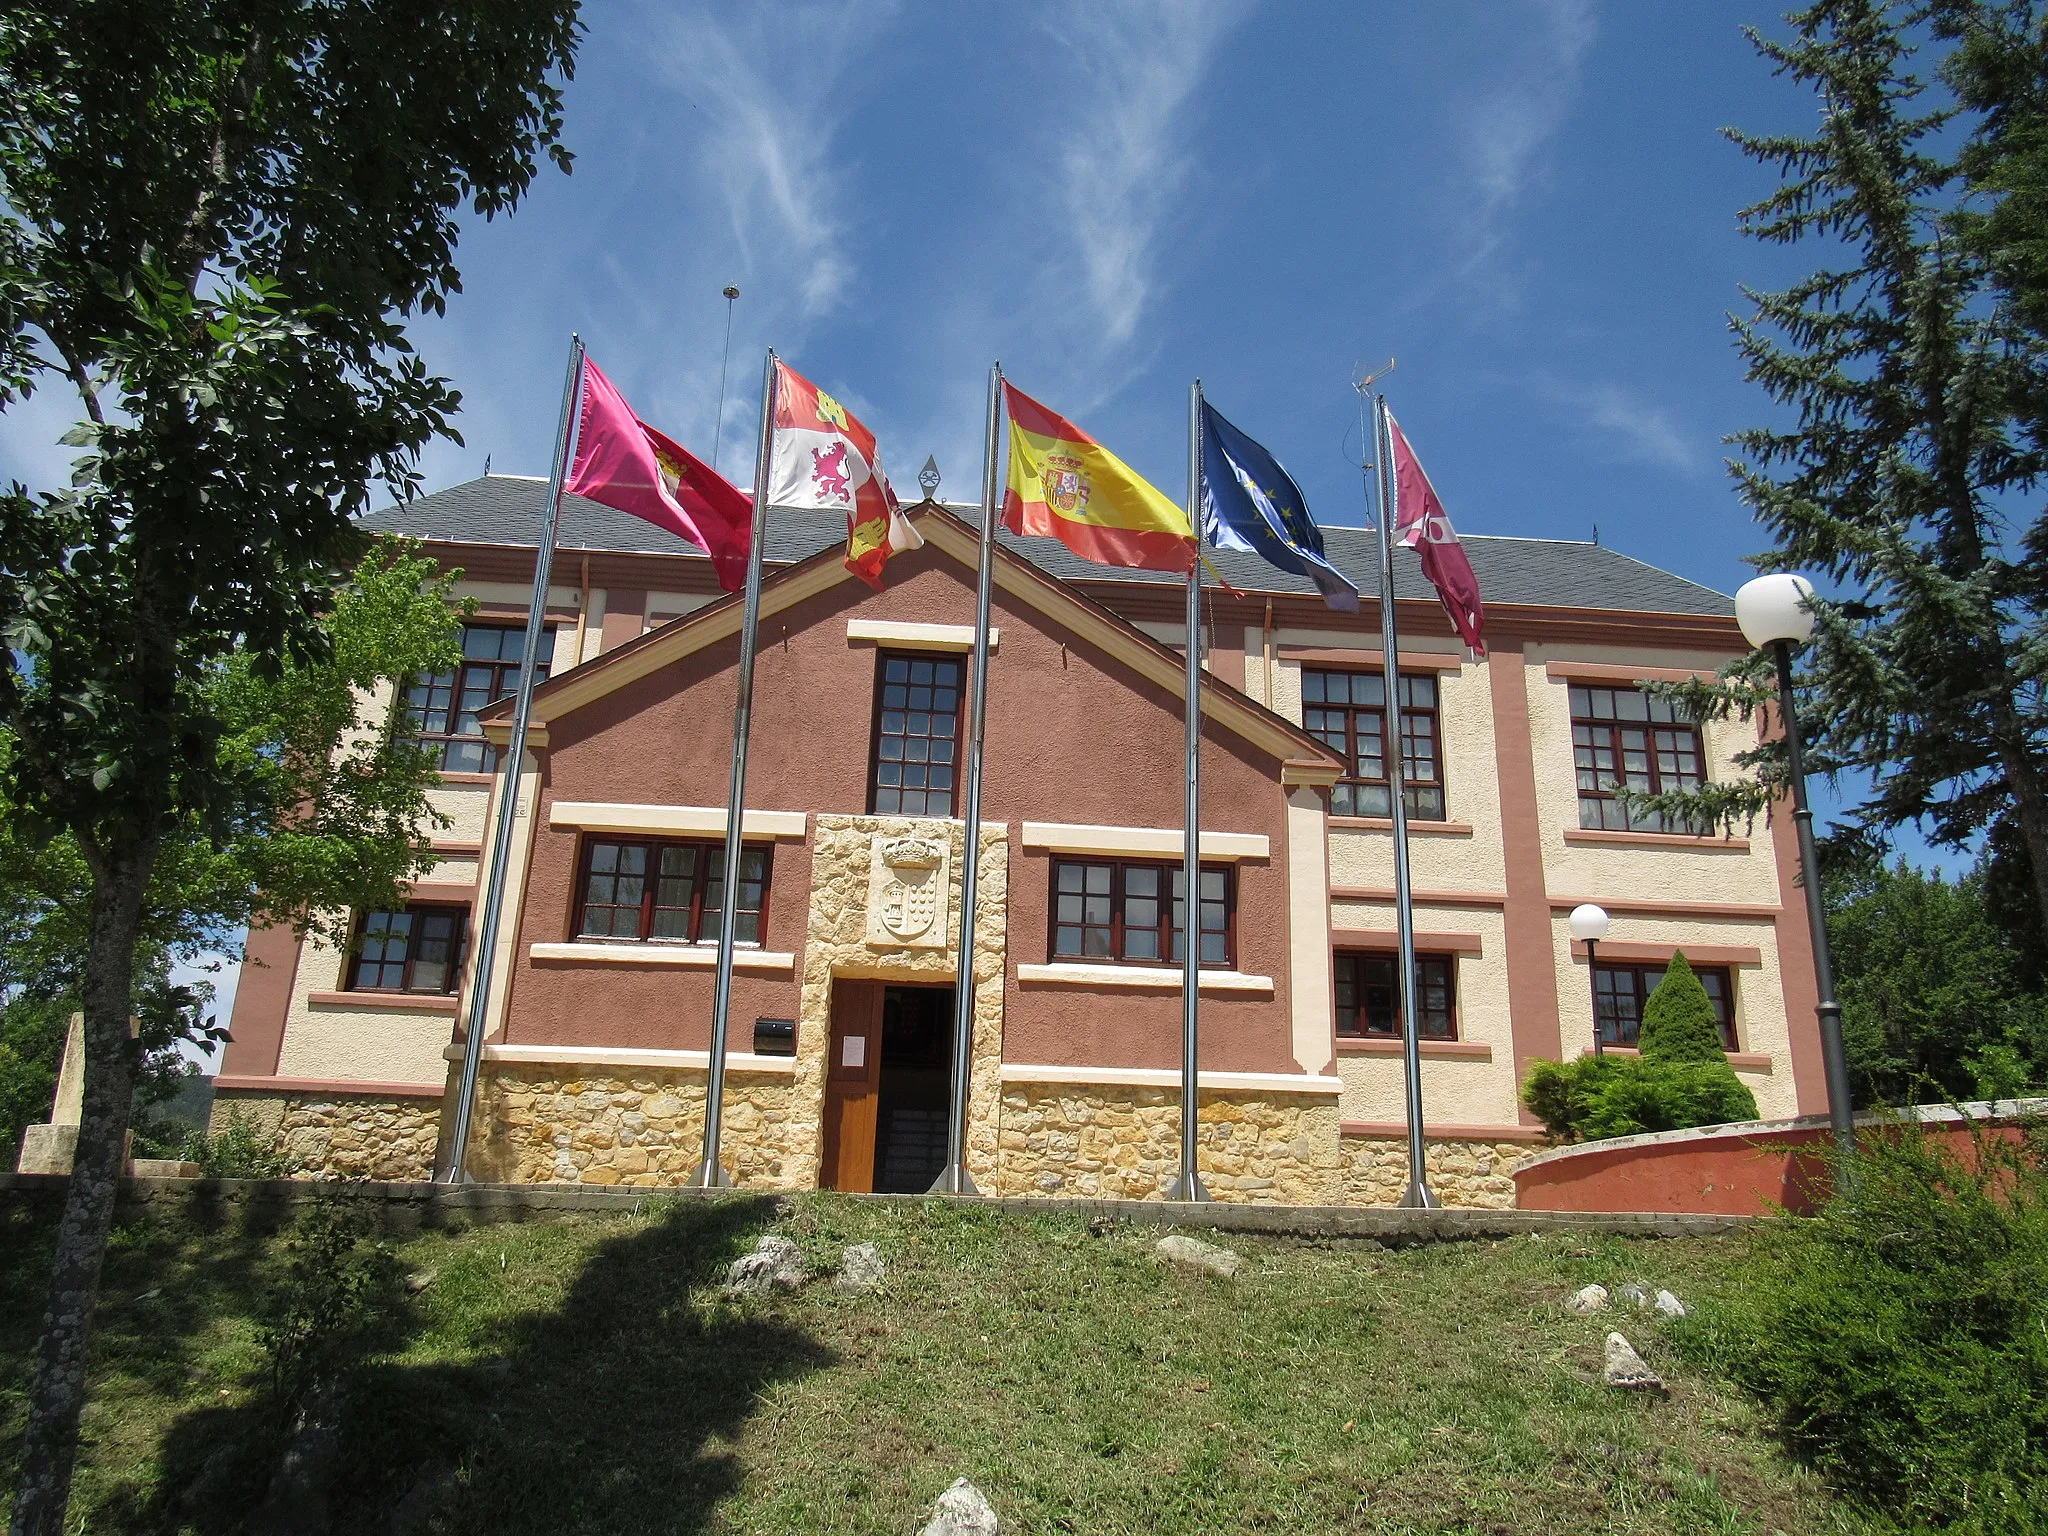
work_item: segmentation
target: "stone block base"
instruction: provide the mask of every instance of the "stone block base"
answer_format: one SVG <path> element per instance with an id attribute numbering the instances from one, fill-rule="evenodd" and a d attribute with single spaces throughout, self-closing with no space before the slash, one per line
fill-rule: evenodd
<path id="1" fill-rule="evenodd" d="M 78 1125 L 32 1124 L 25 1128 L 17 1163 L 17 1172 L 28 1174 L 69 1174 L 72 1169 L 79 1132 Z"/>
<path id="2" fill-rule="evenodd" d="M 586 1069 L 540 1066 L 491 1068 L 479 1091 L 478 1138 L 469 1161 L 472 1174 L 482 1181 L 644 1186 L 687 1185 L 702 1158 L 705 1074 L 701 1069 Z M 737 1187 L 794 1191 L 816 1186 L 821 1130 L 816 1091 L 802 1092 L 789 1078 L 731 1071 L 726 1078 L 721 1139 L 721 1159 Z"/>
<path id="3" fill-rule="evenodd" d="M 297 1177 L 407 1181 L 431 1181 L 440 1129 L 441 1098 L 290 1092 L 276 1094 L 224 1091 L 216 1094 L 209 1121 L 209 1134 L 220 1135 L 239 1117 L 283 1159 L 287 1173 Z"/>
<path id="4" fill-rule="evenodd" d="M 1526 1144 L 1428 1139 L 1425 1143 L 1425 1162 L 1430 1188 L 1444 1206 L 1504 1210 L 1516 1208 L 1516 1189 L 1511 1169 L 1530 1152 Z M 1345 1135 L 1341 1140 L 1345 1169 L 1336 1202 L 1356 1206 L 1395 1206 L 1405 1191 L 1408 1183 L 1408 1147 L 1405 1139 Z"/>

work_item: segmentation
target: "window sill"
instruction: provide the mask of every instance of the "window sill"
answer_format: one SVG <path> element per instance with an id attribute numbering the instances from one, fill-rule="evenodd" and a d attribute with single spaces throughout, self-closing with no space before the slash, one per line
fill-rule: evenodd
<path id="1" fill-rule="evenodd" d="M 564 961 L 584 964 L 669 966 L 702 969 L 716 969 L 718 953 L 717 945 L 682 944 L 573 942 L 565 943 L 534 943 L 528 953 L 534 961 Z M 764 973 L 794 973 L 796 957 L 791 952 L 768 952 L 752 946 L 735 945 L 734 970 Z"/>
<path id="2" fill-rule="evenodd" d="M 1563 831 L 1563 841 L 1569 845 L 1614 845 L 1682 848 L 1706 852 L 1747 852 L 1750 847 L 1749 839 L 1736 837 L 1719 838 L 1660 833 L 1573 828 Z"/>
<path id="3" fill-rule="evenodd" d="M 1421 1056 L 1426 1059 L 1450 1059 L 1492 1061 L 1492 1047 L 1489 1043 L 1423 1039 L 1419 1043 Z M 1352 1055 L 1398 1057 L 1403 1054 L 1404 1047 L 1401 1039 L 1388 1037 L 1350 1037 L 1339 1035 L 1335 1041 L 1338 1055 Z"/>
<path id="4" fill-rule="evenodd" d="M 1774 1073 L 1774 1058 L 1768 1053 L 1756 1053 L 1729 1051 L 1725 1053 L 1730 1066 L 1735 1070 L 1770 1075 Z M 1638 1058 L 1640 1054 L 1639 1048 L 1609 1045 L 1604 1048 L 1604 1055 L 1632 1058 Z M 1581 1054 L 1592 1054 L 1588 1051 Z"/>
<path id="5" fill-rule="evenodd" d="M 1015 972 L 1020 983 L 1053 983 L 1100 988 L 1181 989 L 1185 975 L 1181 968 L 1095 963 L 1020 964 Z M 1204 992 L 1232 992 L 1271 996 L 1275 991 L 1272 978 L 1233 971 L 1204 970 L 1199 973 L 1199 989 Z"/>
<path id="6" fill-rule="evenodd" d="M 454 1015 L 458 1010 L 458 1001 L 454 995 L 434 994 L 413 994 L 383 991 L 357 990 L 313 991 L 308 996 L 309 1004 L 320 1007 L 334 1007 L 358 1009 Z"/>
<path id="7" fill-rule="evenodd" d="M 444 771 L 439 774 L 440 783 L 444 786 L 492 786 L 495 782 L 495 774 L 486 773 L 458 772 Z"/>
<path id="8" fill-rule="evenodd" d="M 1432 820 L 1410 817 L 1407 821 L 1407 830 L 1412 835 L 1472 836 L 1475 827 L 1468 823 Z M 1334 830 L 1392 831 L 1393 823 L 1390 817 L 1361 817 L 1331 815 L 1328 824 Z"/>

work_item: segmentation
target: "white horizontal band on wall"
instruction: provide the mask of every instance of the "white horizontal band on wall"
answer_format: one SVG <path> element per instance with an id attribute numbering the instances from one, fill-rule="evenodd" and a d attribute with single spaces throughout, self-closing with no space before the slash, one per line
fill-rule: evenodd
<path id="1" fill-rule="evenodd" d="M 1138 856 L 1179 855 L 1184 851 L 1185 834 L 1183 829 L 1026 822 L 1022 829 L 1022 846 L 1064 852 Z M 1271 842 L 1265 835 L 1204 831 L 1199 836 L 1201 856 L 1214 859 L 1269 859 Z"/>
<path id="2" fill-rule="evenodd" d="M 901 649 L 945 651 L 970 651 L 974 642 L 974 627 L 967 625 L 849 619 L 847 626 L 848 643 L 866 642 Z M 999 642 L 999 627 L 991 626 L 989 633 L 989 649 L 994 652 Z"/>
<path id="3" fill-rule="evenodd" d="M 1000 1069 L 1003 1082 L 1178 1088 L 1182 1080 L 1179 1070 L 1019 1064 L 1005 1062 Z M 1344 1086 L 1340 1078 L 1276 1073 L 1239 1073 L 1202 1071 L 1199 1075 L 1199 1086 L 1204 1089 L 1338 1097 Z"/>
<path id="4" fill-rule="evenodd" d="M 572 942 L 564 943 L 535 943 L 529 947 L 531 959 L 596 964 L 661 965 L 708 969 L 716 968 L 718 951 L 716 944 L 693 944 Z M 769 952 L 745 946 L 735 946 L 734 965 L 735 971 L 794 973 L 795 957 L 791 952 Z"/>
<path id="5" fill-rule="evenodd" d="M 1103 988 L 1181 989 L 1184 975 L 1180 967 L 1153 967 L 1118 964 L 1077 963 L 1021 964 L 1015 969 L 1019 983 L 1044 982 Z M 1231 971 L 1204 970 L 1199 973 L 1199 989 L 1204 992 L 1230 992 L 1272 996 L 1275 988 L 1271 977 Z"/>
<path id="6" fill-rule="evenodd" d="M 709 1051 L 504 1044 L 485 1044 L 481 1058 L 488 1063 L 579 1066 L 612 1066 L 708 1070 Z M 794 1075 L 796 1058 L 727 1051 L 727 1071 L 755 1072 Z M 452 1062 L 463 1059 L 463 1046 L 453 1045 L 444 1050 L 444 1058 Z"/>
<path id="7" fill-rule="evenodd" d="M 727 810 L 723 807 L 682 806 L 651 804 L 583 802 L 555 802 L 550 809 L 550 825 L 557 828 L 576 828 L 585 830 L 714 835 L 722 836 L 726 832 Z M 802 839 L 806 833 L 806 813 L 747 809 L 743 813 L 744 836 Z"/>

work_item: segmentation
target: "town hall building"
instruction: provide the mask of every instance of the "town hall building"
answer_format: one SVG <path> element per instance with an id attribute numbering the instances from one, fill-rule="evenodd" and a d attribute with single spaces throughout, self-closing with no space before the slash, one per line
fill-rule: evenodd
<path id="1" fill-rule="evenodd" d="M 1330 527 L 1329 555 L 1366 596 L 1361 614 L 1333 614 L 1304 582 L 1227 551 L 1205 596 L 1201 872 L 1193 908 L 1201 970 L 1200 1175 L 1217 1199 L 1389 1204 L 1406 1183 L 1387 753 L 1404 753 L 1413 871 L 1424 1116 L 1432 1184 L 1446 1204 L 1512 1205 L 1511 1167 L 1542 1135 L 1517 1096 L 1531 1061 L 1633 1048 L 1644 999 L 1681 949 L 1713 997 L 1732 1064 L 1768 1118 L 1824 1109 L 1812 972 L 1789 817 L 1723 837 L 1666 825 L 1614 797 L 1616 780 L 1653 792 L 1730 776 L 1757 726 L 1685 721 L 1643 684 L 1707 674 L 1745 649 L 1727 597 L 1595 544 L 1467 536 L 1488 614 L 1486 657 L 1465 651 L 1407 550 L 1397 553 L 1400 698 L 1384 698 L 1373 535 Z M 927 501 L 908 511 L 926 545 L 892 560 L 879 594 L 846 572 L 843 521 L 775 508 L 768 519 L 721 1154 L 738 1185 L 760 1189 L 924 1190 L 943 1163 L 956 986 L 975 989 L 967 1167 L 985 1193 L 1159 1198 L 1178 1167 L 1183 884 L 1183 585 L 1177 576 L 1082 563 L 1054 540 L 1001 536 L 994 585 L 974 975 L 955 975 L 978 509 Z M 422 1179 L 448 1164 L 476 915 L 496 797 L 516 793 L 518 815 L 490 993 L 469 1170 L 482 1179 L 613 1185 L 682 1184 L 701 1156 L 740 615 L 701 553 L 622 513 L 567 497 L 526 758 L 504 760 L 545 481 L 489 475 L 367 518 L 367 528 L 419 538 L 475 602 L 461 666 L 388 699 L 440 756 L 438 862 L 397 911 L 356 913 L 346 949 L 276 927 L 252 933 L 216 1094 L 215 1127 L 243 1115 L 309 1174 Z M 1593 965 L 1564 920 L 1583 901 L 1615 919 Z"/>

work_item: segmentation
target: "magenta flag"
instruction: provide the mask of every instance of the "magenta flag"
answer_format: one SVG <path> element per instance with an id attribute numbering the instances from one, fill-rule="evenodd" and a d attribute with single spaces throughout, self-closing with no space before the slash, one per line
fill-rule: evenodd
<path id="1" fill-rule="evenodd" d="M 744 585 L 752 532 L 752 498 L 672 440 L 642 422 L 599 368 L 585 357 L 578 448 L 564 490 L 645 520 L 704 549 L 711 559 L 723 590 L 734 593 Z"/>
<path id="2" fill-rule="evenodd" d="M 1387 419 L 1393 448 L 1395 507 L 1393 524 L 1396 541 L 1417 550 L 1423 572 L 1433 584 L 1460 637 L 1477 655 L 1486 655 L 1483 637 L 1484 612 L 1476 576 L 1442 503 L 1399 426 L 1388 411 Z"/>

